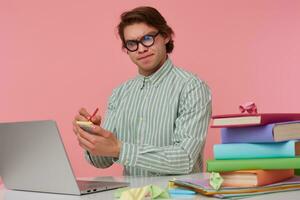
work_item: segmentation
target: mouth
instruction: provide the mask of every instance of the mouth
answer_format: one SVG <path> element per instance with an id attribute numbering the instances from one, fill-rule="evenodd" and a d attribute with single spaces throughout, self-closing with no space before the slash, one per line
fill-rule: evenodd
<path id="1" fill-rule="evenodd" d="M 150 57 L 154 54 L 149 54 L 151 55 L 148 55 L 138 58 L 138 60 L 142 60 L 146 58 Z"/>

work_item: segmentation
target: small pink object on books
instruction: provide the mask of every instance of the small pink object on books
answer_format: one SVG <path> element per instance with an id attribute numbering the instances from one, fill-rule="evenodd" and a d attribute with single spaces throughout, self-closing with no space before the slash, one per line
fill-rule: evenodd
<path id="1" fill-rule="evenodd" d="M 239 107 L 239 111 L 240 109 L 241 113 L 248 112 L 246 113 L 253 114 L 251 113 L 256 114 L 257 112 L 257 107 L 254 102 L 248 102 L 244 104 L 241 104 Z"/>

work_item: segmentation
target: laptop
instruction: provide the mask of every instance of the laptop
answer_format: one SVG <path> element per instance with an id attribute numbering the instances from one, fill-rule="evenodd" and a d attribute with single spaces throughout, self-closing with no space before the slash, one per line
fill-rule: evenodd
<path id="1" fill-rule="evenodd" d="M 55 121 L 49 120 L 45 120 L 43 121 L 13 122 L 7 123 L 0 123 L 0 175 L 6 188 L 14 190 L 30 191 L 54 193 L 65 194 L 79 195 L 114 189 L 122 187 L 127 187 L 130 183 L 111 181 L 86 181 L 76 180 L 57 126 Z"/>

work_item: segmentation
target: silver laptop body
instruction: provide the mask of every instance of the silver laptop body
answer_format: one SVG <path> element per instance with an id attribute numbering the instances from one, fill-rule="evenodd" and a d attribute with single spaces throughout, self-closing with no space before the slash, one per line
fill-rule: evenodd
<path id="1" fill-rule="evenodd" d="M 77 181 L 75 178 L 55 121 L 47 120 L 43 121 L 17 122 L 4 123 L 0 123 L 0 174 L 7 189 L 55 193 L 79 195 L 112 189 L 128 186 L 130 184 L 123 182 L 86 181 Z"/>

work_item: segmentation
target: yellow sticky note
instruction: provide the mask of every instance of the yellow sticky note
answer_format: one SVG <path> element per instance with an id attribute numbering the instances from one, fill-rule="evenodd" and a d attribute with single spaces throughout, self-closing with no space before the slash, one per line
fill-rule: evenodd
<path id="1" fill-rule="evenodd" d="M 84 130 L 88 132 L 92 132 L 92 128 L 93 124 L 91 121 L 76 121 L 76 125 L 77 124 Z"/>

